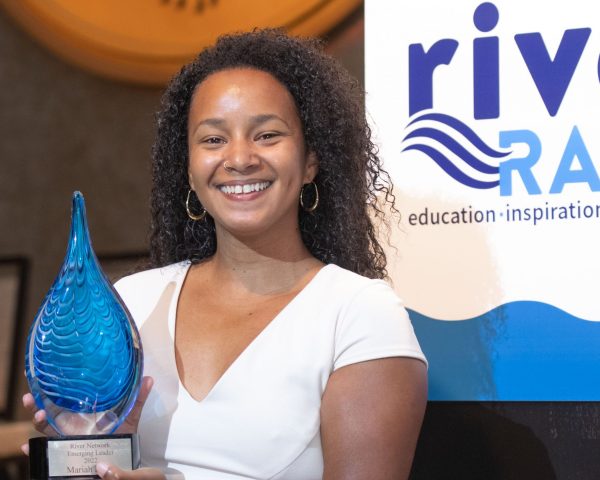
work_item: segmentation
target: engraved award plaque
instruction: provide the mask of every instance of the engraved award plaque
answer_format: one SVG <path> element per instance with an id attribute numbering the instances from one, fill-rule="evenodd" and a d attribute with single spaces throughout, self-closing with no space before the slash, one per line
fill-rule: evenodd
<path id="1" fill-rule="evenodd" d="M 113 434 L 128 415 L 136 400 L 141 383 L 143 364 L 142 347 L 137 329 L 126 307 L 102 271 L 91 245 L 88 229 L 83 195 L 77 191 L 73 195 L 71 228 L 66 257 L 59 273 L 41 305 L 30 331 L 27 343 L 25 363 L 29 386 L 38 407 L 46 411 L 48 422 L 57 432 L 57 437 L 41 437 L 30 439 L 30 480 L 66 479 L 96 479 L 96 462 L 110 463 L 129 470 L 139 467 L 139 452 L 137 436 L 133 434 Z"/>

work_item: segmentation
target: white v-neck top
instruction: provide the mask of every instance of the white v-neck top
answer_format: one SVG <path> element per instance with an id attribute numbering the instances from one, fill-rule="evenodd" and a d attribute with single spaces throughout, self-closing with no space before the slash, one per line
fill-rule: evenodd
<path id="1" fill-rule="evenodd" d="M 115 285 L 139 327 L 144 351 L 144 374 L 154 377 L 155 384 L 142 413 L 139 428 L 143 466 L 161 467 L 170 480 L 230 480 L 237 479 L 317 480 L 322 478 L 323 462 L 320 438 L 320 404 L 329 376 L 337 369 L 353 363 L 379 358 L 402 356 L 425 360 L 417 341 L 407 314 L 396 294 L 384 281 L 368 279 L 331 264 L 323 267 L 295 298 L 274 318 L 229 367 L 204 399 L 199 402 L 192 398 L 180 381 L 175 361 L 174 340 L 177 301 L 189 266 L 188 261 L 124 277 Z"/>

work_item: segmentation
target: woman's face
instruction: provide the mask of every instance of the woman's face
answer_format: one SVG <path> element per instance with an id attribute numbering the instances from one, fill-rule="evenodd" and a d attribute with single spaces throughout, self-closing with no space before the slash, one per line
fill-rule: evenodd
<path id="1" fill-rule="evenodd" d="M 293 98 L 286 88 L 270 74 L 249 67 L 219 71 L 209 76 L 197 87 L 191 102 L 188 124 L 189 182 L 204 207 L 215 220 L 218 232 L 221 227 L 234 234 L 253 235 L 297 229 L 298 199 L 302 184 L 311 182 L 316 174 L 318 167 L 315 155 L 307 152 L 300 119 Z"/>

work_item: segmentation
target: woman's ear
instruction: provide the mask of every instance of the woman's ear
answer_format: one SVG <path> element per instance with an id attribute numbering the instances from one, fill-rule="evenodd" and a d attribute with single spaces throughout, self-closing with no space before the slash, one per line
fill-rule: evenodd
<path id="1" fill-rule="evenodd" d="M 193 183 L 193 178 L 190 172 L 188 170 L 188 178 L 189 188 L 194 191 L 195 191 L 194 182 Z"/>
<path id="2" fill-rule="evenodd" d="M 316 153 L 311 151 L 308 154 L 306 159 L 304 183 L 311 183 L 317 175 L 319 168 L 319 162 Z"/>

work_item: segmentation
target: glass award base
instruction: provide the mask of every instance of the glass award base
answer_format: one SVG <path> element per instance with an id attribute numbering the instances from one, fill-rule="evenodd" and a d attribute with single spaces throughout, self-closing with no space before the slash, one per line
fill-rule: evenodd
<path id="1" fill-rule="evenodd" d="M 30 480 L 89 480 L 101 478 L 96 475 L 96 463 L 103 463 L 115 465 L 124 470 L 132 470 L 138 468 L 140 463 L 139 442 L 137 435 L 133 434 L 114 434 L 112 435 L 88 435 L 53 437 L 37 437 L 29 440 L 30 454 L 29 452 Z"/>

